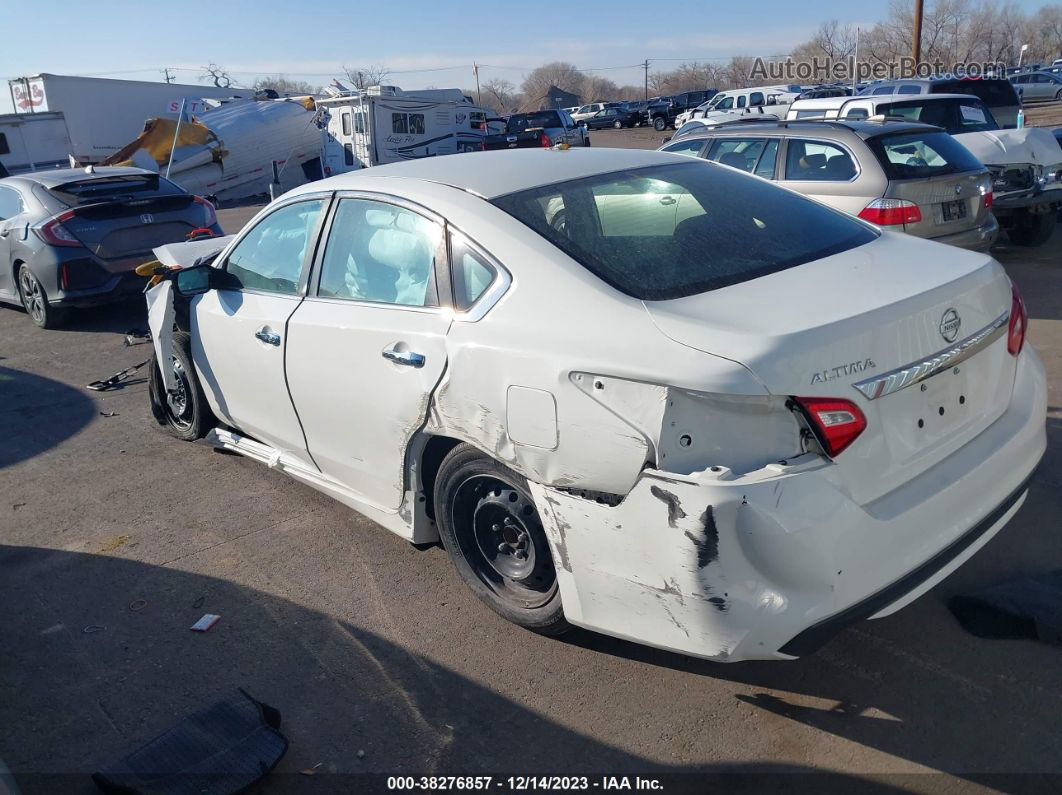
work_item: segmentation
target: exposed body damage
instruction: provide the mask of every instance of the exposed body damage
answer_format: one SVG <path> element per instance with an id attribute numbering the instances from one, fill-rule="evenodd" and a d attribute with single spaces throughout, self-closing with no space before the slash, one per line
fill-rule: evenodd
<path id="1" fill-rule="evenodd" d="M 450 554 L 481 555 L 517 585 L 548 574 L 543 590 L 518 590 L 512 602 L 530 610 L 564 608 L 560 620 L 646 644 L 717 660 L 784 659 L 808 653 L 807 632 L 855 609 L 864 618 L 896 609 L 945 577 L 998 531 L 1021 503 L 1025 481 L 1044 449 L 1045 380 L 1035 351 L 1009 352 L 1007 339 L 977 331 L 1019 306 L 997 263 L 934 245 L 934 269 L 923 267 L 926 242 L 883 234 L 858 247 L 765 277 L 667 300 L 638 299 L 611 286 L 483 196 L 501 196 L 510 184 L 488 169 L 466 191 L 446 184 L 461 158 L 416 163 L 420 179 L 394 178 L 412 163 L 319 182 L 274 202 L 249 227 L 295 203 L 323 203 L 298 289 L 277 293 L 219 285 L 186 297 L 192 363 L 208 405 L 223 424 L 208 440 L 297 477 L 416 544 L 442 538 Z M 440 241 L 434 261 L 447 260 L 465 236 L 500 275 L 487 286 L 488 305 L 460 309 L 440 290 L 439 305 L 398 306 L 333 291 L 358 282 L 358 263 L 427 248 L 391 246 L 405 239 L 390 210 L 374 210 L 362 231 L 378 243 L 341 260 L 349 278 L 325 294 L 316 278 L 341 204 L 349 198 L 434 213 Z M 864 362 L 874 377 L 902 367 L 918 372 L 947 353 L 941 318 L 949 309 L 963 318 L 956 346 L 972 336 L 981 352 L 928 383 L 878 400 L 847 383 L 865 372 L 814 380 L 840 362 Z M 716 167 L 661 153 L 594 153 L 586 166 L 569 152 L 513 153 L 511 162 L 534 164 L 533 180 L 567 181 L 575 168 L 627 169 L 630 158 L 713 174 Z M 871 428 L 839 462 L 809 424 L 805 401 L 836 399 L 866 418 Z M 167 337 L 166 313 L 155 311 L 156 340 Z M 240 237 L 213 264 L 223 270 Z M 719 166 L 721 178 L 746 180 Z M 674 206 L 647 192 L 654 206 Z"/>

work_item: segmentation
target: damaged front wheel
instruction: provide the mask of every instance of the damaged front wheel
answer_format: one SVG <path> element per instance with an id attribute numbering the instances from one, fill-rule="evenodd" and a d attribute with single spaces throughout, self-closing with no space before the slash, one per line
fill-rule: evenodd
<path id="1" fill-rule="evenodd" d="M 469 445 L 462 444 L 454 448 L 443 461 L 435 482 L 435 511 L 442 541 L 459 574 L 476 595 L 507 620 L 542 634 L 560 634 L 568 629 L 558 591 L 556 572 L 544 530 L 524 478 Z"/>
<path id="2" fill-rule="evenodd" d="M 153 356 L 150 362 L 149 394 L 153 416 L 170 434 L 182 440 L 191 441 L 201 438 L 214 426 L 215 420 L 197 377 L 191 360 L 190 337 L 186 332 L 174 332 L 173 337 L 173 355 L 170 365 L 176 386 L 167 394 L 159 367 L 157 357 Z"/>

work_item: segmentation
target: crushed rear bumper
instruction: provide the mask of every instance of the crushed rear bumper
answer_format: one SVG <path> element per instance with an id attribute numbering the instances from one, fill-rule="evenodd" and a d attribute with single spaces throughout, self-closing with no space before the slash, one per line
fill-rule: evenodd
<path id="1" fill-rule="evenodd" d="M 566 618 L 575 625 L 657 647 L 716 660 L 789 659 L 814 650 L 853 620 L 886 615 L 909 603 L 950 574 L 994 536 L 1021 506 L 1029 479 L 1045 450 L 1046 378 L 1037 354 L 1028 345 L 1019 360 L 1009 407 L 993 424 L 944 460 L 897 489 L 864 506 L 852 501 L 836 477 L 835 465 L 818 456 L 807 455 L 739 476 L 723 466 L 686 476 L 647 469 L 619 505 L 604 504 L 564 490 L 530 484 L 553 551 Z"/>

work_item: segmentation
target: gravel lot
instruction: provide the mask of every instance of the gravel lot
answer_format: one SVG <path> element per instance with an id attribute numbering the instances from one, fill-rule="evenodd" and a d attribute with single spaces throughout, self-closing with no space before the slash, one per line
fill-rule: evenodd
<path id="1" fill-rule="evenodd" d="M 460 584 L 441 548 L 416 549 L 320 494 L 249 460 L 173 440 L 153 427 L 142 376 L 111 393 L 88 393 L 83 385 L 148 357 L 148 346 L 122 347 L 125 330 L 146 325 L 140 305 L 82 313 L 67 330 L 34 329 L 21 311 L 0 308 L 0 619 L 5 629 L 0 666 L 0 754 L 26 792 L 90 792 L 89 774 L 168 728 L 175 719 L 240 687 L 281 709 L 291 748 L 262 791 L 353 789 L 358 780 L 325 776 L 332 773 L 635 773 L 822 771 L 844 790 L 970 791 L 971 785 L 1012 791 L 1057 788 L 1062 761 L 1057 729 L 1062 703 L 1062 649 L 1030 641 L 983 641 L 963 633 L 944 606 L 947 596 L 1022 572 L 1059 568 L 1062 556 L 1062 233 L 1047 246 L 1032 251 L 1000 247 L 996 252 L 1028 300 L 1031 332 L 1050 375 L 1049 449 L 1024 507 L 1010 525 L 964 568 L 925 597 L 892 617 L 851 627 L 813 657 L 790 663 L 712 664 L 582 632 L 555 640 L 523 632 L 494 616 Z M 656 146 L 654 133 L 637 131 L 594 132 L 594 145 Z M 207 611 L 223 617 L 208 634 L 190 633 L 189 626 Z M 222 224 L 234 232 L 256 208 L 222 211 Z M 825 781 L 784 777 L 776 789 Z M 313 778 L 298 772 L 319 765 Z"/>

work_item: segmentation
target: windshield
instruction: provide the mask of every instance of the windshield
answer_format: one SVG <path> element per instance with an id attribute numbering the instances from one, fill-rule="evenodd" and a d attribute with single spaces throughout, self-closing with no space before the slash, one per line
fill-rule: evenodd
<path id="1" fill-rule="evenodd" d="M 884 103 L 877 105 L 877 112 L 944 128 L 949 134 L 996 130 L 1000 129 L 988 108 L 979 99 L 960 100 L 933 99 L 924 96 L 923 98 Z"/>
<path id="2" fill-rule="evenodd" d="M 539 112 L 528 114 L 520 114 L 510 117 L 507 123 L 507 132 L 512 133 L 520 133 L 529 129 L 554 128 L 562 126 L 559 122 L 556 112 Z"/>
<path id="3" fill-rule="evenodd" d="M 983 170 L 983 165 L 968 150 L 944 132 L 917 132 L 880 136 L 869 140 L 868 143 L 889 179 L 920 179 L 943 175 Z"/>
<path id="4" fill-rule="evenodd" d="M 493 203 L 547 239 L 604 281 L 628 295 L 643 300 L 669 300 L 708 291 L 760 277 L 874 241 L 876 233 L 860 222 L 808 199 L 732 169 L 694 161 L 595 175 L 495 198 Z"/>

